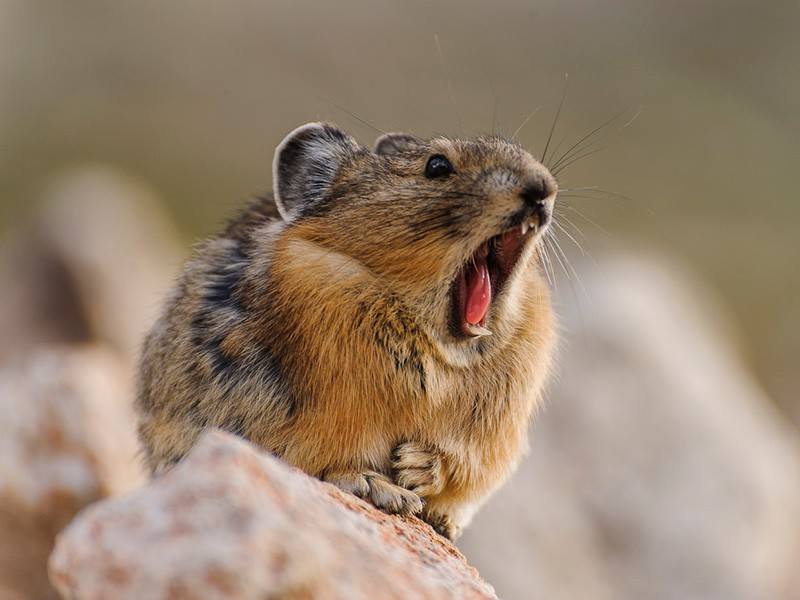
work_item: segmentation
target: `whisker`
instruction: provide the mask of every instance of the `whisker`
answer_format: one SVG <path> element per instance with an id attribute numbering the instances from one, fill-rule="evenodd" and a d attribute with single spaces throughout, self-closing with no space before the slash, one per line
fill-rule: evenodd
<path id="1" fill-rule="evenodd" d="M 580 190 L 583 188 L 560 188 L 558 192 L 558 200 L 587 200 L 596 202 L 600 201 L 604 202 L 613 201 L 615 205 L 623 208 L 634 207 L 638 209 L 642 209 L 652 216 L 656 216 L 655 212 L 641 200 L 613 192 L 598 189 L 584 188 L 585 192 L 581 193 L 572 190 Z"/>
<path id="2" fill-rule="evenodd" d="M 499 108 L 499 104 L 495 92 L 492 79 L 488 70 L 484 64 L 484 72 L 489 84 L 493 103 L 492 127 L 491 131 L 494 136 L 498 133 L 499 121 L 499 116 L 498 112 Z"/>
<path id="3" fill-rule="evenodd" d="M 464 130 L 462 119 L 458 108 L 450 79 L 448 75 L 445 61 L 441 45 L 438 34 L 434 34 L 434 38 L 438 53 L 442 72 L 445 77 L 449 96 L 458 122 L 460 132 L 463 134 Z"/>
<path id="4" fill-rule="evenodd" d="M 568 236 L 571 241 L 578 247 L 582 255 L 590 260 L 596 268 L 600 269 L 600 265 L 591 253 L 588 252 L 564 226 L 559 223 L 554 222 L 564 234 Z M 561 218 L 565 219 L 585 241 L 588 245 L 590 243 L 588 239 L 578 227 L 571 221 L 562 214 Z"/>
<path id="5" fill-rule="evenodd" d="M 584 344 L 588 345 L 589 338 L 583 309 L 574 284 L 571 278 L 569 278 L 575 302 L 575 307 L 578 313 Z M 561 252 L 564 259 L 569 265 L 582 292 L 588 303 L 590 308 L 593 308 L 593 304 L 591 298 L 582 283 L 579 277 L 561 248 L 556 237 L 552 235 L 552 239 L 555 244 L 557 249 Z"/>
<path id="6" fill-rule="evenodd" d="M 620 193 L 602 189 L 596 186 L 591 187 L 559 188 L 559 196 L 563 192 L 568 196 L 572 197 L 589 198 L 595 199 L 599 196 L 604 196 L 613 199 L 622 200 L 626 202 L 634 202 L 633 199 Z M 577 194 L 576 192 L 582 193 L 586 195 Z"/>
<path id="7" fill-rule="evenodd" d="M 587 301 L 591 306 L 591 299 L 587 291 L 583 285 L 577 272 L 572 265 L 562 248 L 557 238 L 552 234 L 551 238 L 555 245 L 557 252 L 561 254 L 561 256 L 566 263 L 573 276 L 569 278 L 569 274 L 567 273 L 569 279 L 575 295 L 576 304 L 579 305 L 580 303 L 576 293 L 573 281 L 577 283 Z"/>
<path id="8" fill-rule="evenodd" d="M 562 93 L 562 97 L 553 122 L 542 156 L 539 162 L 545 165 L 545 160 L 548 148 L 550 143 L 558 121 L 559 116 L 563 106 L 565 100 L 569 82 L 568 75 L 569 74 L 565 74 L 565 85 L 564 89 Z"/>
<path id="9" fill-rule="evenodd" d="M 603 227 L 598 223 L 573 206 L 564 205 L 567 209 L 572 211 L 585 220 L 594 226 L 599 230 L 618 242 L 620 241 L 615 235 Z"/>
<path id="10" fill-rule="evenodd" d="M 550 235 L 547 235 L 543 238 L 546 242 L 553 252 L 556 259 L 561 266 L 563 271 L 569 280 L 571 280 L 571 276 L 565 265 L 562 261 L 559 255 L 554 246 L 555 239 L 549 231 Z"/>
<path id="11" fill-rule="evenodd" d="M 532 111 L 522 123 L 515 131 L 513 135 L 511 136 L 511 140 L 514 141 L 519 133 L 535 114 L 539 111 L 540 107 L 538 107 Z"/>
<path id="12" fill-rule="evenodd" d="M 589 245 L 590 241 L 579 227 L 563 213 L 558 213 L 559 220 L 563 220 L 572 227 L 579 236 Z"/>
<path id="13" fill-rule="evenodd" d="M 621 127 L 620 130 L 627 128 L 630 125 L 638 118 L 643 110 L 644 106 L 640 106 L 639 108 L 632 118 Z"/>
<path id="14" fill-rule="evenodd" d="M 387 134 L 386 133 L 365 120 L 359 117 L 350 111 L 338 104 L 332 101 L 327 99 L 322 99 L 325 101 L 346 113 L 351 117 L 355 119 L 362 124 L 368 127 L 377 133 L 383 135 Z"/>
<path id="15" fill-rule="evenodd" d="M 559 191 L 572 192 L 595 192 L 600 194 L 620 197 L 629 200 L 629 198 L 623 196 L 618 193 L 602 189 L 596 186 L 583 186 L 585 187 L 567 188 L 559 188 Z"/>
<path id="16" fill-rule="evenodd" d="M 571 136 L 573 132 L 571 131 L 570 133 L 562 137 L 562 138 L 554 148 L 553 147 L 552 155 L 557 155 L 558 151 L 563 145 Z"/>
<path id="17" fill-rule="evenodd" d="M 577 153 L 581 151 L 581 148 L 577 148 L 585 141 L 586 141 L 624 114 L 631 106 L 628 106 L 613 116 L 600 125 L 596 127 L 575 143 L 556 161 L 549 167 L 551 170 L 556 169 L 561 162 L 569 157 L 571 153 L 577 149 Z M 589 146 L 603 139 L 605 138 L 599 138 L 601 139 L 591 143 Z"/>
<path id="18" fill-rule="evenodd" d="M 551 258 L 548 251 L 548 248 L 544 242 L 541 246 L 542 254 L 542 262 L 545 272 L 547 278 L 549 283 L 554 289 L 557 293 L 557 283 L 553 269 Z"/>
<path id="19" fill-rule="evenodd" d="M 559 193 L 558 199 L 562 204 L 566 205 L 568 200 L 591 200 L 596 201 L 600 199 L 595 196 L 586 195 L 578 194 L 563 194 Z"/>
<path id="20" fill-rule="evenodd" d="M 576 245 L 583 256 L 588 257 L 589 255 L 582 246 L 569 232 L 565 227 L 561 225 L 558 221 L 554 220 L 553 225 L 557 227 Z"/>
<path id="21" fill-rule="evenodd" d="M 560 265 L 565 274 L 567 273 L 562 263 L 556 252 L 551 235 L 546 235 L 542 240 L 546 243 L 549 250 L 548 254 L 550 258 L 553 278 L 555 283 L 554 288 L 557 294 L 559 290 L 558 283 L 559 279 L 556 274 L 555 266 L 555 262 L 551 261 L 555 255 L 556 260 Z M 569 275 L 567 274 L 567 278 L 569 281 Z"/>
<path id="22" fill-rule="evenodd" d="M 558 175 L 561 172 L 575 162 L 596 153 L 606 149 L 606 147 L 601 147 L 595 149 L 576 156 L 565 163 L 560 165 L 558 168 L 550 169 L 554 176 Z"/>

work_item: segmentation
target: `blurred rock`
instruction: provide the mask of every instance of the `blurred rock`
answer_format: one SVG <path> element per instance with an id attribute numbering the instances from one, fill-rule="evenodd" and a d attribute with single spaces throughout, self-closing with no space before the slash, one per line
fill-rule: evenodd
<path id="1" fill-rule="evenodd" d="M 660 259 L 604 256 L 597 267 L 578 268 L 586 295 L 581 297 L 581 312 L 573 302 L 562 308 L 566 340 L 559 375 L 549 402 L 533 430 L 531 454 L 513 480 L 478 514 L 459 546 L 504 599 L 724 599 L 728 600 L 796 598 L 800 552 L 800 447 L 795 430 L 777 413 L 749 373 L 726 329 L 724 310 L 701 285 L 679 268 Z M 572 300 L 566 288 L 558 296 L 564 303 Z"/>
<path id="2" fill-rule="evenodd" d="M 87 167 L 66 173 L 52 182 L 43 195 L 42 207 L 33 223 L 19 227 L 0 249 L 0 280 L 3 286 L 4 305 L 0 315 L 0 364 L 12 356 L 18 356 L 42 343 L 104 341 L 133 357 L 148 326 L 152 322 L 180 264 L 181 251 L 156 198 L 141 184 L 113 169 L 105 167 Z"/>
<path id="3" fill-rule="evenodd" d="M 213 430 L 205 435 L 186 459 L 167 474 L 137 492 L 90 506 L 60 535 L 50 563 L 51 578 L 64 597 L 77 600 L 163 598 L 318 598 L 322 599 L 495 598 L 494 594 L 452 545 L 415 518 L 390 517 L 353 496 L 310 477 L 232 435 Z"/>
<path id="4" fill-rule="evenodd" d="M 86 504 L 109 495 L 131 490 L 145 480 L 138 461 L 133 418 L 131 411 L 131 372 L 126 363 L 110 350 L 99 347 L 42 349 L 0 370 L 0 598 L 43 598 L 58 597 L 47 581 L 46 562 L 56 534 Z"/>
<path id="5" fill-rule="evenodd" d="M 130 410 L 132 395 L 132 358 L 145 330 L 155 314 L 181 259 L 175 237 L 153 194 L 141 185 L 111 168 L 91 167 L 67 172 L 53 181 L 43 194 L 40 210 L 29 224 L 18 226 L 0 248 L 0 287 L 3 291 L 3 305 L 0 313 L 0 428 L 0 598 L 44 598 L 57 596 L 47 580 L 46 563 L 55 535 L 86 503 L 133 488 L 144 480 L 138 461 L 134 419 Z"/>

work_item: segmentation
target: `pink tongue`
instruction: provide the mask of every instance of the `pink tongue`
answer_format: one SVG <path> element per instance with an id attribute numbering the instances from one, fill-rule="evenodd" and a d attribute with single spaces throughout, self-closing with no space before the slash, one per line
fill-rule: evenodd
<path id="1" fill-rule="evenodd" d="M 492 300 L 492 291 L 486 255 L 481 256 L 482 252 L 477 252 L 465 273 L 466 287 L 465 310 L 465 318 L 468 324 L 479 325 L 485 317 Z"/>

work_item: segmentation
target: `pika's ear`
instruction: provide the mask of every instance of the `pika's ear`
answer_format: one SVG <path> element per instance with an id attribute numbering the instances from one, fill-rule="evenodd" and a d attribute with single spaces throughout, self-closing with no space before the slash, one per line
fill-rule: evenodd
<path id="1" fill-rule="evenodd" d="M 404 133 L 390 133 L 380 136 L 375 143 L 374 153 L 382 155 L 394 155 L 406 151 L 418 148 L 424 144 L 422 140 L 410 134 Z"/>
<path id="2" fill-rule="evenodd" d="M 289 221 L 297 217 L 303 209 L 312 205 L 324 195 L 333 181 L 342 163 L 358 151 L 359 146 L 354 139 L 333 125 L 326 123 L 310 123 L 293 130 L 277 147 L 273 163 L 273 188 L 275 200 L 278 210 L 284 220 Z"/>

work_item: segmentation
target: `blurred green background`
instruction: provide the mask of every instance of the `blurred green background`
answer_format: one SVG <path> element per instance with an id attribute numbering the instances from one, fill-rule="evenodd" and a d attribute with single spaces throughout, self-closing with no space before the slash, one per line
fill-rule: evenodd
<path id="1" fill-rule="evenodd" d="M 210 234 L 254 194 L 269 189 L 272 152 L 285 134 L 303 122 L 330 119 L 369 144 L 378 134 L 370 128 L 465 136 L 494 130 L 509 136 L 538 108 L 517 138 L 534 153 L 541 154 L 569 77 L 569 84 L 553 140 L 563 151 L 620 110 L 598 152 L 570 166 L 559 176 L 563 187 L 595 186 L 621 196 L 597 192 L 566 200 L 576 211 L 566 213 L 593 244 L 615 238 L 632 249 L 655 245 L 681 256 L 721 292 L 742 332 L 742 347 L 749 363 L 781 408 L 800 424 L 800 244 L 798 240 L 800 172 L 800 3 L 788 1 L 688 0 L 389 2 L 128 2 L 0 0 L 0 229 L 7 232 L 34 211 L 42 185 L 61 168 L 92 161 L 116 165 L 150 184 L 164 199 L 189 241 Z"/>

